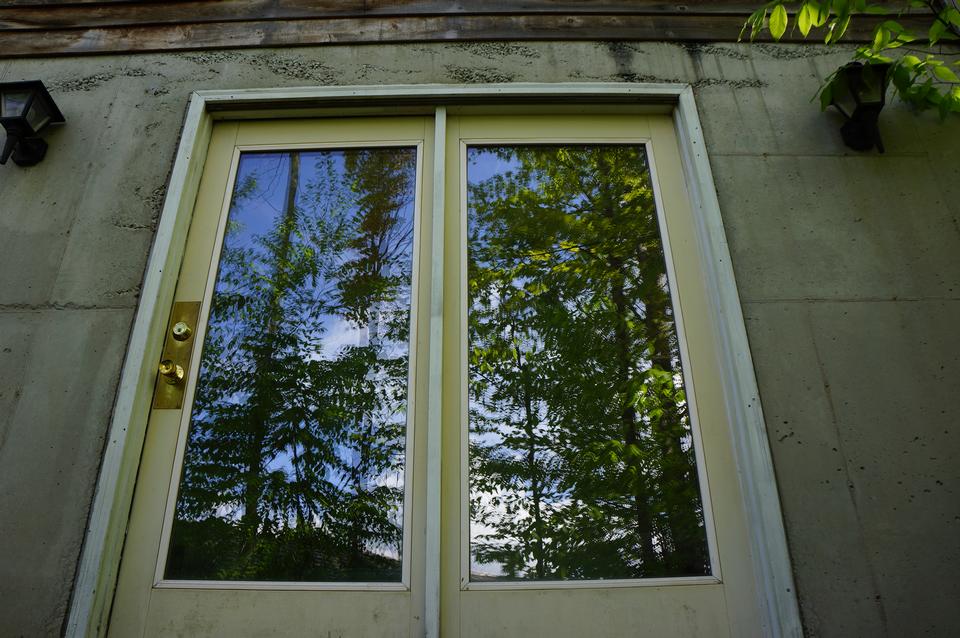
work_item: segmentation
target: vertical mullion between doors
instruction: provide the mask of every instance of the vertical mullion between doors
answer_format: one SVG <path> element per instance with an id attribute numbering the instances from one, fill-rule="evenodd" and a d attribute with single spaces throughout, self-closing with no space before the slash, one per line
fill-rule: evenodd
<path id="1" fill-rule="evenodd" d="M 430 269 L 430 299 L 428 379 L 426 490 L 425 589 L 425 633 L 428 638 L 439 638 L 440 607 L 441 448 L 442 430 L 441 423 L 442 393 L 444 252 L 446 109 L 441 105 L 435 111 L 433 174 L 433 194 L 431 218 Z"/>

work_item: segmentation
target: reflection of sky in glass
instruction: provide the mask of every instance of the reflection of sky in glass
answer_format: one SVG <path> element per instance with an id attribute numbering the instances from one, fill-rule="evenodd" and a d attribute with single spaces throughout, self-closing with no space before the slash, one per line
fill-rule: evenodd
<path id="1" fill-rule="evenodd" d="M 403 484 L 416 149 L 392 148 L 263 153 L 245 153 L 240 160 L 203 354 L 167 569 L 167 578 L 230 580 L 398 580 L 402 534 Z"/>
<path id="2" fill-rule="evenodd" d="M 693 575 L 705 572 L 706 549 L 695 469 L 679 487 L 671 464 L 692 464 L 691 439 L 659 231 L 644 148 L 623 146 L 469 147 L 467 152 L 469 283 L 471 502 L 471 580 L 590 579 Z M 622 323 L 634 341 L 628 371 L 649 395 L 659 391 L 674 398 L 632 417 L 641 454 L 662 455 L 638 466 L 663 494 L 682 494 L 685 501 L 669 513 L 657 512 L 645 542 L 662 565 L 638 567 L 643 562 L 624 548 L 632 531 L 614 519 L 630 508 L 631 494 L 609 477 L 626 468 L 622 460 L 589 468 L 578 459 L 624 448 L 619 413 L 579 412 L 560 395 L 589 387 L 611 406 L 624 397 L 614 380 L 597 375 L 611 367 L 602 359 L 616 337 L 610 321 L 616 295 L 628 297 Z M 656 412 L 662 409 L 680 415 L 670 452 L 663 447 L 663 435 L 653 433 L 662 418 Z M 580 348 L 566 349 L 558 340 L 578 334 L 585 336 Z M 638 328 L 652 315 L 663 337 Z M 610 286 L 622 272 L 628 284 L 617 294 Z M 659 378 L 651 370 L 657 366 L 671 369 Z M 553 319 L 536 321 L 537 312 L 547 312 Z M 542 531 L 537 533 L 533 512 L 537 511 Z M 670 346 L 665 357 L 652 352 Z M 607 350 L 590 353 L 591 343 Z"/>

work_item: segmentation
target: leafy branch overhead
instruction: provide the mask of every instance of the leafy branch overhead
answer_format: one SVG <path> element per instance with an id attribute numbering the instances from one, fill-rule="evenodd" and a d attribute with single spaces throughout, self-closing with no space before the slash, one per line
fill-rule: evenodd
<path id="1" fill-rule="evenodd" d="M 805 38 L 812 32 L 822 34 L 826 44 L 838 43 L 847 32 L 852 21 L 865 14 L 889 17 L 875 26 L 871 42 L 856 48 L 854 59 L 870 64 L 890 64 L 889 77 L 897 94 L 906 102 L 920 109 L 937 108 L 943 118 L 952 112 L 960 114 L 960 50 L 956 46 L 960 40 L 960 13 L 954 0 L 908 0 L 899 9 L 888 5 L 868 4 L 866 0 L 773 0 L 762 5 L 746 20 L 740 35 L 741 40 L 749 29 L 751 41 L 766 28 L 777 42 L 791 29 L 798 29 Z M 914 32 L 904 26 L 902 18 L 907 15 L 929 15 L 930 24 L 925 33 Z M 821 106 L 824 110 L 831 103 L 835 73 L 829 77 L 819 92 Z"/>

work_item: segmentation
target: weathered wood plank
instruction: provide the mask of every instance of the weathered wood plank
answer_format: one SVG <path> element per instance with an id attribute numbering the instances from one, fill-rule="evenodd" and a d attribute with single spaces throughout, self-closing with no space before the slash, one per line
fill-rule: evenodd
<path id="1" fill-rule="evenodd" d="M 86 6 L 103 4 L 108 5 L 137 4 L 144 2 L 146 0 L 2 0 L 2 6 L 42 6 L 47 7 L 53 10 L 68 6 L 81 5 Z M 170 3 L 177 3 L 185 0 L 169 0 Z"/>
<path id="2" fill-rule="evenodd" d="M 439 12 L 464 13 L 483 11 L 487 5 L 515 12 L 555 11 L 605 11 L 609 8 L 637 6 L 649 10 L 681 13 L 698 10 L 741 11 L 748 7 L 756 8 L 756 4 L 745 0 L 691 0 L 676 2 L 660 0 L 460 0 L 443 1 L 439 0 L 347 0 L 318 0 L 312 3 L 319 13 L 344 5 L 366 7 L 373 13 L 383 9 L 391 10 L 390 6 L 413 7 L 420 5 L 437 7 Z M 2 0 L 1 7 L 40 7 L 52 12 L 72 7 L 91 7 L 99 5 L 116 8 L 155 4 L 149 0 Z M 166 4 L 183 4 L 192 0 L 169 0 Z M 898 0 L 876 0 L 876 4 L 892 3 Z M 222 4 L 216 0 L 207 0 L 206 4 Z M 285 0 L 278 0 L 275 4 L 286 4 Z"/>
<path id="3" fill-rule="evenodd" d="M 410 16 L 399 18 L 338 18 L 235 22 L 53 30 L 43 32 L 41 38 L 36 31 L 0 31 L 0 50 L 8 57 L 125 52 L 138 52 L 355 43 L 503 40 L 626 40 L 649 41 L 736 41 L 742 22 L 742 16 L 606 15 L 566 15 L 535 14 L 507 16 Z M 879 18 L 864 15 L 850 33 L 851 41 L 863 41 Z M 798 34 L 786 36 L 787 41 L 803 41 Z"/>
<path id="4" fill-rule="evenodd" d="M 278 0 L 180 0 L 173 7 L 167 2 L 143 2 L 106 5 L 38 6 L 0 7 L 0 29 L 38 29 L 143 25 L 279 19 L 295 19 L 333 17 L 428 15 L 465 15 L 546 13 L 569 14 L 748 14 L 753 3 L 742 0 L 717 0 L 707 3 L 701 1 L 683 4 L 646 0 L 527 0 L 522 2 L 507 0 L 488 0 L 482 3 L 448 2 L 441 0 Z"/>
<path id="5" fill-rule="evenodd" d="M 757 0 L 692 0 L 686 3 L 666 2 L 659 0 L 486 0 L 479 2 L 432 0 L 209 0 L 177 0 L 173 3 L 152 1 L 49 5 L 25 5 L 35 0 L 13 0 L 23 4 L 0 6 L 0 30 L 21 29 L 83 28 L 159 24 L 177 24 L 280 19 L 306 19 L 332 17 L 362 17 L 366 16 L 397 17 L 408 15 L 475 15 L 548 13 L 562 15 L 596 14 L 615 15 L 747 15 L 758 6 Z"/>

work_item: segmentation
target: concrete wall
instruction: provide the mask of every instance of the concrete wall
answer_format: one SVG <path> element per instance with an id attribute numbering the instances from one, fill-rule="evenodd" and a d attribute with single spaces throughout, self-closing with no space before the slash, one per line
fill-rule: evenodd
<path id="1" fill-rule="evenodd" d="M 57 636 L 66 611 L 132 316 L 189 92 L 199 89 L 378 83 L 552 81 L 684 81 L 695 86 L 739 285 L 768 425 L 806 630 L 809 636 L 948 636 L 960 631 L 960 585 L 955 570 L 960 561 L 960 431 L 956 430 L 960 372 L 960 119 L 944 125 L 895 105 L 881 115 L 887 155 L 849 153 L 839 141 L 837 115 L 820 113 L 810 99 L 821 80 L 848 56 L 816 46 L 541 43 L 366 46 L 0 61 L 0 81 L 42 78 L 67 116 L 67 125 L 49 133 L 50 156 L 36 168 L 0 167 L 0 634 Z"/>

